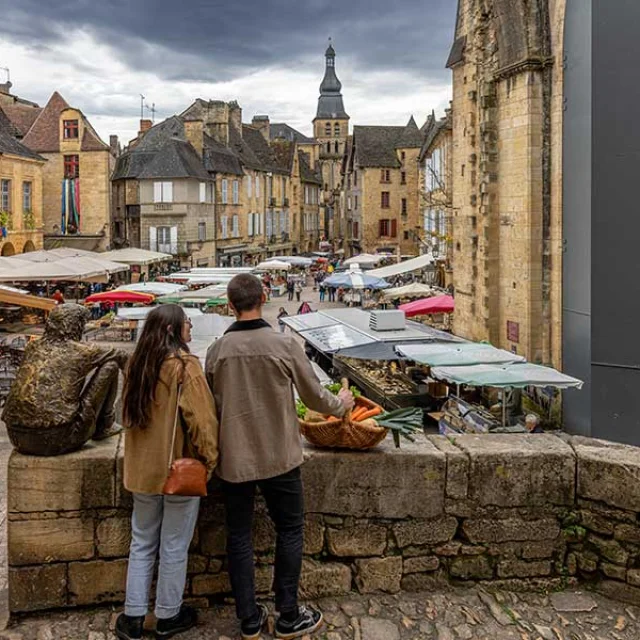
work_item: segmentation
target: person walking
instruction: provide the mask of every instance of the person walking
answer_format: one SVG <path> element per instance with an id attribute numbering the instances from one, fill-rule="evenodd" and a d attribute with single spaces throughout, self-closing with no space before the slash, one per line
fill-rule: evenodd
<path id="1" fill-rule="evenodd" d="M 285 332 L 286 325 L 281 319 L 289 315 L 285 309 L 284 307 L 280 307 L 277 317 L 280 330 L 281 334 Z"/>
<path id="2" fill-rule="evenodd" d="M 321 303 L 324 302 L 325 298 L 326 290 L 326 286 L 321 282 L 319 285 L 319 300 Z"/>
<path id="3" fill-rule="evenodd" d="M 292 279 L 288 277 L 287 281 L 287 285 L 288 301 L 292 301 L 293 300 L 294 292 L 294 283 Z"/>
<path id="4" fill-rule="evenodd" d="M 304 460 L 294 400 L 293 386 L 307 407 L 323 414 L 341 416 L 353 406 L 353 396 L 345 389 L 336 397 L 321 386 L 297 338 L 289 334 L 279 335 L 262 317 L 263 296 L 259 280 L 251 274 L 239 274 L 228 284 L 227 297 L 237 321 L 208 350 L 205 367 L 207 380 L 213 392 L 220 422 L 220 463 L 216 471 L 220 479 L 226 514 L 227 552 L 230 579 L 243 640 L 258 638 L 267 620 L 268 611 L 265 605 L 256 603 L 252 527 L 255 492 L 259 486 L 277 533 L 274 578 L 275 606 L 280 615 L 275 626 L 275 638 L 293 639 L 316 631 L 322 624 L 322 612 L 298 605 L 298 591 L 302 562 L 304 511 L 300 466 Z"/>
<path id="5" fill-rule="evenodd" d="M 300 298 L 302 290 L 302 284 L 300 280 L 295 281 L 295 289 L 296 301 L 300 303 Z"/>
<path id="6" fill-rule="evenodd" d="M 188 343 L 191 339 L 191 323 L 180 306 L 169 304 L 157 307 L 148 314 L 137 345 L 128 365 L 123 392 L 123 415 L 125 426 L 124 487 L 133 494 L 132 535 L 127 576 L 125 610 L 116 620 L 115 634 L 121 640 L 141 639 L 157 555 L 159 559 L 155 609 L 157 620 L 156 638 L 168 638 L 191 628 L 198 622 L 195 610 L 182 604 L 186 579 L 188 552 L 198 514 L 200 498 L 162 494 L 170 460 L 185 457 L 198 458 L 204 463 L 210 477 L 218 461 L 218 424 L 213 399 L 198 358 L 189 353 Z"/>

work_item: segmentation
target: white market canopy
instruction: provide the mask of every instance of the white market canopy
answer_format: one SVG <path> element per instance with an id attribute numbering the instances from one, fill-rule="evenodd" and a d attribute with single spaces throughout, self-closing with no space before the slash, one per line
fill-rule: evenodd
<path id="1" fill-rule="evenodd" d="M 146 317 L 155 307 L 147 306 L 141 307 L 123 307 L 119 308 L 116 318 L 126 320 L 144 320 Z M 185 308 L 184 311 L 189 318 L 195 318 L 203 315 L 202 310 L 191 308 Z"/>
<path id="2" fill-rule="evenodd" d="M 416 362 L 434 367 L 458 367 L 470 365 L 491 364 L 509 364 L 519 362 L 525 362 L 525 358 L 505 350 L 499 349 L 489 344 L 469 342 L 462 342 L 454 344 L 441 344 L 437 343 L 427 344 L 400 344 L 395 347 L 396 351 L 401 355 Z"/>
<path id="3" fill-rule="evenodd" d="M 370 254 L 364 253 L 352 257 L 344 261 L 344 265 L 358 265 L 365 266 L 378 264 L 378 263 L 389 256 L 381 254 Z"/>
<path id="4" fill-rule="evenodd" d="M 137 283 L 127 284 L 119 286 L 116 290 L 122 290 L 146 293 L 149 293 L 158 296 L 172 294 L 177 292 L 186 290 L 187 286 L 182 284 L 162 282 L 139 282 Z"/>
<path id="5" fill-rule="evenodd" d="M 551 387 L 562 389 L 573 388 L 581 388 L 584 383 L 580 380 L 564 374 L 552 368 L 524 362 L 499 365 L 493 364 L 481 364 L 466 366 L 458 366 L 436 367 L 431 369 L 431 374 L 436 378 L 448 381 L 457 384 L 462 384 L 470 386 L 502 388 Z"/>
<path id="6" fill-rule="evenodd" d="M 286 271 L 290 270 L 292 265 L 287 262 L 278 261 L 277 259 L 272 261 L 264 261 L 257 265 L 254 271 Z"/>
<path id="7" fill-rule="evenodd" d="M 423 269 L 433 263 L 433 256 L 426 254 L 395 264 L 369 271 L 368 274 L 382 278 L 386 278 L 417 270 Z"/>
<path id="8" fill-rule="evenodd" d="M 37 256 L 37 261 L 30 261 L 23 258 L 29 254 L 6 258 L 6 260 L 15 261 L 17 268 L 12 263 L 7 267 L 3 261 L 0 265 L 0 282 L 51 281 L 107 281 L 111 274 L 129 270 L 129 266 L 98 258 L 96 253 L 92 253 L 91 257 L 82 256 L 62 258 L 52 255 L 47 259 L 43 260 L 41 255 Z M 42 252 L 31 252 L 38 254 Z"/>
<path id="9" fill-rule="evenodd" d="M 65 247 L 49 250 L 38 250 L 30 252 L 18 254 L 11 256 L 12 260 L 35 262 L 54 262 L 66 258 L 86 257 L 95 258 L 99 258 L 105 254 L 100 254 L 90 251 Z"/>
<path id="10" fill-rule="evenodd" d="M 124 249 L 112 250 L 99 255 L 111 261 L 133 265 L 138 265 L 143 266 L 160 262 L 173 260 L 173 256 L 169 254 L 137 248 L 122 248 Z"/>
<path id="11" fill-rule="evenodd" d="M 420 283 L 412 283 L 410 284 L 389 289 L 384 292 L 384 298 L 388 300 L 399 298 L 422 298 L 434 294 L 434 290 L 428 285 Z M 373 273 L 371 270 L 369 274 Z"/>
<path id="12" fill-rule="evenodd" d="M 312 258 L 303 257 L 299 256 L 274 256 L 267 259 L 266 262 L 278 261 L 279 262 L 285 262 L 290 264 L 293 266 L 304 266 L 304 267 L 312 265 L 314 261 Z"/>
<path id="13" fill-rule="evenodd" d="M 226 298 L 227 292 L 227 286 L 213 285 L 196 290 L 179 291 L 165 295 L 156 300 L 160 303 L 175 303 L 206 304 L 209 300 L 216 299 Z"/>

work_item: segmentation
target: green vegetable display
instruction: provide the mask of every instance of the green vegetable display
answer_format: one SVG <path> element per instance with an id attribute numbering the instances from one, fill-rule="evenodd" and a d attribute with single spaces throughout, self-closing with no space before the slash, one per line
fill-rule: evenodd
<path id="1" fill-rule="evenodd" d="M 415 407 L 410 408 L 404 408 L 384 413 L 375 417 L 375 421 L 381 426 L 391 430 L 396 448 L 400 447 L 400 436 L 412 442 L 416 440 L 411 436 L 417 432 L 423 431 L 423 413 L 422 409 Z"/>
<path id="2" fill-rule="evenodd" d="M 304 419 L 307 412 L 307 408 L 299 398 L 296 402 L 296 409 L 298 418 Z M 339 383 L 332 383 L 325 385 L 325 388 L 335 395 L 337 395 L 342 388 L 342 385 Z M 355 398 L 360 397 L 361 393 L 355 386 L 351 386 L 350 390 Z"/>

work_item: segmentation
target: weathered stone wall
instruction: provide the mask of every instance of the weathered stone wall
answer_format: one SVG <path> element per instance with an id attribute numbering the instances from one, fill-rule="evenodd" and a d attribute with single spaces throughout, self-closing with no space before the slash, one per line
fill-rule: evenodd
<path id="1" fill-rule="evenodd" d="M 356 590 L 363 593 L 432 589 L 448 582 L 496 581 L 512 588 L 538 586 L 559 587 L 578 579 L 592 581 L 595 587 L 610 596 L 640 604 L 640 449 L 580 438 L 561 438 L 551 435 L 511 436 L 462 436 L 452 441 L 440 436 L 424 438 L 397 451 L 387 442 L 377 451 L 359 453 L 307 450 L 303 470 L 306 505 L 304 570 L 301 588 L 304 597 L 333 596 Z M 128 550 L 131 498 L 122 488 L 122 445 L 116 438 L 61 458 L 35 458 L 13 454 L 9 467 L 9 545 L 11 610 L 15 612 L 123 601 Z M 203 501 L 198 526 L 192 543 L 187 592 L 200 606 L 231 592 L 226 567 L 222 501 L 214 488 L 211 495 Z M 259 503 L 255 521 L 256 583 L 261 594 L 270 590 L 275 536 L 263 503 Z"/>

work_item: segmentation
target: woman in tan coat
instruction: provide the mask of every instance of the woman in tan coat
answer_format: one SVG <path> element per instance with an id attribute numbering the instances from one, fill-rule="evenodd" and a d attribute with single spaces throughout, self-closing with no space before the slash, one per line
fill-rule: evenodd
<path id="1" fill-rule="evenodd" d="M 218 425 L 213 399 L 198 359 L 189 353 L 188 344 L 191 339 L 191 323 L 179 305 L 164 305 L 151 311 L 147 317 L 138 343 L 128 366 L 123 396 L 123 411 L 125 426 L 124 485 L 133 495 L 132 533 L 127 580 L 125 609 L 116 622 L 116 636 L 122 640 L 137 640 L 142 637 L 144 617 L 148 611 L 149 594 L 157 556 L 159 560 L 155 613 L 158 620 L 156 634 L 160 638 L 168 638 L 197 624 L 195 610 L 182 605 L 189 548 L 198 514 L 200 498 L 162 495 L 170 460 L 183 457 L 196 457 L 206 465 L 210 476 L 216 465 L 218 457 Z M 173 452 L 171 446 L 177 407 L 179 416 Z"/>

